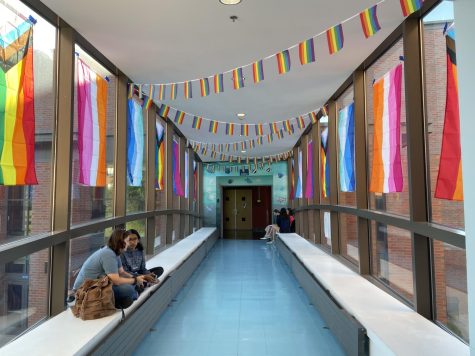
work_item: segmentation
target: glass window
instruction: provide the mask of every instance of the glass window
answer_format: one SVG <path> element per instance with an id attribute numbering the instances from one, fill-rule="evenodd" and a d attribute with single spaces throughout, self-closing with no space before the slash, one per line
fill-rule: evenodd
<path id="1" fill-rule="evenodd" d="M 348 109 L 354 100 L 354 95 L 353 84 L 337 99 L 338 121 L 337 119 L 338 144 L 337 148 L 338 152 L 338 191 L 339 205 L 352 206 L 356 206 L 356 180 L 354 168 L 354 120 L 352 125 L 353 129 L 348 125 L 352 123 L 347 118 L 349 117 L 344 113 L 349 113 Z M 350 147 L 345 146 L 351 144 L 351 140 L 353 141 L 352 149 L 353 157 L 353 166 L 348 166 L 342 158 L 346 155 L 351 156 L 351 152 Z M 342 137 L 347 138 L 344 142 L 340 142 Z M 342 180 L 342 174 L 346 178 Z M 342 168 L 344 168 L 343 174 L 342 172 Z M 353 135 L 350 134 L 353 130 Z M 352 174 L 353 178 L 350 177 Z"/>
<path id="2" fill-rule="evenodd" d="M 182 215 L 180 214 L 173 214 L 173 224 L 172 241 L 176 241 L 183 238 L 182 233 L 183 235 L 182 220 Z"/>
<path id="3" fill-rule="evenodd" d="M 73 148 L 72 177 L 72 190 L 71 194 L 72 204 L 71 221 L 73 225 L 83 223 L 91 220 L 105 218 L 113 216 L 114 169 L 115 122 L 116 114 L 116 77 L 106 69 L 77 45 L 75 46 L 76 56 L 75 82 L 74 89 L 75 96 L 74 105 Z M 94 75 L 105 80 L 107 87 L 107 100 L 105 104 L 105 153 L 101 141 L 90 153 L 82 149 L 84 162 L 81 174 L 80 169 L 78 103 L 79 99 L 77 90 L 78 84 L 78 77 L 83 71 L 77 69 L 89 67 L 89 76 Z M 95 181 L 90 172 L 94 173 L 94 169 L 87 169 L 88 164 L 93 168 L 94 157 L 98 157 L 96 167 L 102 168 L 101 160 L 105 159 L 101 154 L 105 154 L 106 173 L 104 182 L 98 173 Z M 85 86 L 90 90 L 96 86 Z M 98 113 L 102 106 L 98 105 Z M 97 103 L 101 99 L 98 95 Z M 80 62 L 84 63 L 78 68 Z M 86 183 L 89 177 L 90 182 Z"/>
<path id="4" fill-rule="evenodd" d="M 433 241 L 434 272 L 436 301 L 436 320 L 444 325 L 453 332 L 468 342 L 469 340 L 467 279 L 466 256 L 465 250 L 453 246 L 439 241 Z"/>
<path id="5" fill-rule="evenodd" d="M 24 257 L 12 262 L 6 263 L 0 263 L 0 302 L 0 347 L 21 334 L 40 321 L 46 318 L 48 314 L 49 286 L 49 248 Z"/>
<path id="6" fill-rule="evenodd" d="M 354 264 L 358 264 L 359 260 L 358 243 L 358 220 L 356 216 L 350 214 L 340 213 L 339 216 L 339 233 L 341 250 L 341 254 Z"/>
<path id="7" fill-rule="evenodd" d="M 304 212 L 305 216 L 304 220 L 305 222 L 308 226 L 308 233 L 307 240 L 310 242 L 315 243 L 315 238 L 314 219 L 314 211 L 312 210 L 308 210 Z"/>
<path id="8" fill-rule="evenodd" d="M 320 214 L 321 224 L 321 228 L 322 246 L 327 248 L 330 249 L 331 247 L 331 237 L 332 239 L 331 230 L 331 215 L 330 211 L 321 211 Z"/>
<path id="9" fill-rule="evenodd" d="M 372 221 L 371 236 L 371 266 L 372 274 L 385 284 L 409 301 L 413 304 L 413 269 L 412 262 L 413 250 L 411 234 L 407 231 L 395 227 Z"/>
<path id="10" fill-rule="evenodd" d="M 0 186 L 0 244 L 28 236 L 51 231 L 52 158 L 52 146 L 54 134 L 55 110 L 55 69 L 56 47 L 56 28 L 21 2 L 16 0 L 6 0 L 0 4 L 0 25 L 2 34 L 10 33 L 25 34 L 30 28 L 22 17 L 32 16 L 38 21 L 33 27 L 33 46 L 32 51 L 26 51 L 24 55 L 33 57 L 33 70 L 32 81 L 25 80 L 23 90 L 27 90 L 27 84 L 34 93 L 34 118 L 35 122 L 34 139 L 34 166 L 37 183 L 36 185 Z M 17 112 L 15 108 L 7 106 L 5 110 L 6 114 Z M 22 64 L 18 64 L 3 72 L 7 75 Z M 24 35 L 25 42 L 29 37 Z M 18 182 L 18 175 L 14 177 Z M 23 67 L 28 71 L 28 66 Z M 23 56 L 23 62 L 27 57 Z"/>
<path id="11" fill-rule="evenodd" d="M 159 216 L 155 216 L 155 232 L 154 249 L 158 249 L 166 245 L 166 223 L 167 215 L 157 215 Z"/>
<path id="12" fill-rule="evenodd" d="M 463 196 L 456 194 L 457 186 L 461 188 L 462 182 L 457 183 L 457 177 L 461 172 L 461 160 L 453 158 L 454 149 L 460 156 L 460 135 L 447 137 L 444 142 L 444 123 L 459 131 L 459 115 L 450 115 L 449 111 L 446 115 L 447 98 L 451 98 L 454 93 L 447 90 L 448 84 L 457 82 L 456 72 L 450 77 L 447 72 L 448 64 L 448 53 L 456 55 L 453 16 L 453 3 L 449 1 L 443 1 L 423 18 L 424 40 L 424 66 L 426 95 L 427 130 L 428 160 L 430 172 L 431 202 L 431 221 L 436 223 L 464 230 Z M 442 171 L 445 175 L 443 180 L 451 182 L 438 188 L 437 184 L 440 168 L 451 167 Z M 450 149 L 451 159 L 441 161 L 441 157 L 447 157 L 442 151 Z M 448 31 L 444 33 L 446 26 Z"/>
<path id="13" fill-rule="evenodd" d="M 381 81 L 386 74 L 401 63 L 400 57 L 403 56 L 403 40 L 401 39 L 366 70 L 367 85 L 367 100 L 366 104 L 367 110 L 368 164 L 368 182 L 371 182 L 372 174 L 372 170 L 381 177 L 378 184 L 374 184 L 382 191 L 388 191 L 390 188 L 393 192 L 388 193 L 380 192 L 369 192 L 369 198 L 370 208 L 405 216 L 409 216 L 409 202 L 407 164 L 407 144 L 406 125 L 405 102 L 405 91 L 404 76 L 402 72 L 401 90 L 400 133 L 399 132 L 400 148 L 398 151 L 397 145 L 393 145 L 394 154 L 390 157 L 396 157 L 394 160 L 387 158 L 381 153 L 376 157 L 378 162 L 382 164 L 377 168 L 372 168 L 375 162 L 373 148 L 375 132 L 374 95 L 373 85 Z M 383 118 L 380 128 L 377 132 L 381 132 L 382 142 L 382 146 L 388 147 L 390 145 L 389 141 L 383 139 L 390 136 L 384 134 L 384 127 L 388 127 L 390 119 L 384 120 Z M 398 192 L 400 184 L 401 171 L 402 173 L 402 191 Z M 400 162 L 397 158 L 397 153 L 400 152 Z M 391 152 L 382 149 L 378 152 Z M 380 92 L 382 98 L 384 98 L 384 93 Z M 402 169 L 398 169 L 400 163 Z M 384 146 L 387 141 L 388 146 Z M 386 102 L 383 99 L 381 103 Z"/>

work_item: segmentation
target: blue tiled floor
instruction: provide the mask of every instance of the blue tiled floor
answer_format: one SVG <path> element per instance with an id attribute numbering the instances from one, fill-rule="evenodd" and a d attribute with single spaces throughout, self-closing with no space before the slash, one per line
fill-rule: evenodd
<path id="1" fill-rule="evenodd" d="M 135 352 L 136 355 L 191 356 L 232 356 L 242 355 L 265 356 L 345 355 L 343 351 L 317 312 L 313 307 L 273 245 L 268 245 L 261 241 L 239 240 L 218 240 L 214 248 L 193 275 L 171 305 L 152 329 Z"/>

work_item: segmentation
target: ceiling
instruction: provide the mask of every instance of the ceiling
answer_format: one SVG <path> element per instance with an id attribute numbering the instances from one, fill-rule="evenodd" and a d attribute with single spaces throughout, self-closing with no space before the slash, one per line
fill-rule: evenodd
<path id="1" fill-rule="evenodd" d="M 133 2 L 122 0 L 82 0 L 80 4 L 62 0 L 42 0 L 45 4 L 63 18 L 136 83 L 162 83 L 177 82 L 210 76 L 236 68 L 277 53 L 313 36 L 375 4 L 377 0 L 352 1 L 348 0 L 244 0 L 237 6 L 222 5 L 218 0 L 137 0 Z M 233 91 L 230 73 L 224 75 L 224 93 L 215 95 L 210 81 L 211 95 L 204 98 L 200 97 L 199 82 L 193 82 L 193 99 L 183 99 L 183 86 L 178 86 L 178 99 L 164 103 L 187 113 L 225 122 L 250 123 L 281 121 L 318 109 L 346 79 L 352 72 L 403 20 L 399 0 L 387 0 L 378 6 L 378 16 L 382 29 L 375 36 L 365 39 L 358 16 L 344 24 L 344 48 L 333 56 L 329 55 L 325 36 L 320 36 L 315 40 L 316 62 L 301 67 L 297 47 L 291 50 L 291 71 L 279 76 L 275 57 L 264 61 L 265 80 L 257 85 L 253 83 L 251 67 L 244 68 L 245 88 Z M 229 143 L 243 140 L 237 127 L 232 137 L 226 136 L 222 124 L 216 135 L 208 132 L 209 123 L 204 121 L 200 131 L 191 128 L 191 123 L 181 125 L 179 129 L 188 139 L 211 143 Z M 252 157 L 277 154 L 292 148 L 301 132 L 297 129 L 295 134 L 269 144 L 264 138 L 264 144 L 239 155 Z M 242 122 L 235 115 L 241 111 L 247 114 Z M 235 23 L 229 19 L 231 15 L 239 16 Z M 256 135 L 251 126 L 249 139 Z M 264 125 L 264 135 L 270 129 Z M 205 162 L 213 159 L 201 156 Z"/>

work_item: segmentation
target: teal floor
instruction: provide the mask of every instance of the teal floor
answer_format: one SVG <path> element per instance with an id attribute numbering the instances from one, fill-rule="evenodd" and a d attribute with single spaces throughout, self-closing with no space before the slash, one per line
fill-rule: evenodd
<path id="1" fill-rule="evenodd" d="M 340 346 L 293 276 L 273 245 L 267 245 L 264 241 L 242 240 L 218 240 L 215 246 L 159 320 L 145 337 L 135 352 L 135 355 L 196 356 L 204 355 L 209 356 L 248 355 L 265 356 L 345 355 Z"/>

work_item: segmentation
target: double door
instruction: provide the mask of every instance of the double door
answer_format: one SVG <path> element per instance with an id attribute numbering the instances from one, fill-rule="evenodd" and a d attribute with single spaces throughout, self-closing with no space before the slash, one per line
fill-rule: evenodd
<path id="1" fill-rule="evenodd" d="M 225 188 L 223 191 L 223 228 L 224 238 L 239 239 L 252 239 L 253 222 L 252 221 L 252 189 L 242 188 Z"/>

